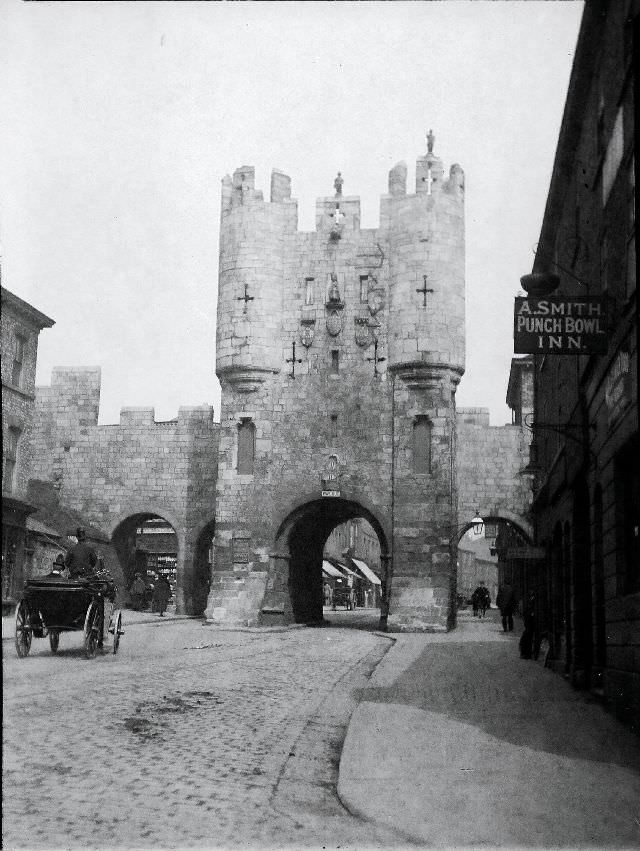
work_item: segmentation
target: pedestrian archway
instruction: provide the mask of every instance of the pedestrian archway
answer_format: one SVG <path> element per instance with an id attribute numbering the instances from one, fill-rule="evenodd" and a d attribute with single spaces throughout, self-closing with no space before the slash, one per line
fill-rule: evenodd
<path id="1" fill-rule="evenodd" d="M 324 601 L 323 582 L 323 554 L 326 542 L 333 530 L 350 520 L 363 518 L 374 531 L 378 539 L 380 550 L 380 561 L 383 566 L 388 563 L 390 551 L 387 535 L 380 521 L 371 509 L 364 506 L 360 501 L 343 498 L 319 498 L 306 502 L 294 509 L 281 524 L 276 536 L 276 547 L 280 560 L 288 563 L 288 578 L 287 587 L 293 620 L 297 623 L 320 624 L 324 621 L 323 608 Z M 379 612 L 372 607 L 370 621 L 371 628 L 378 628 Z M 362 628 L 363 622 L 361 617 L 357 623 Z M 355 625 L 346 619 L 344 625 Z M 384 590 L 384 575 L 381 579 Z"/>
<path id="2" fill-rule="evenodd" d="M 112 533 L 112 543 L 117 554 L 125 584 L 125 600 L 136 575 L 140 574 L 149 587 L 153 586 L 154 577 L 161 574 L 166 577 L 172 588 L 172 605 L 178 605 L 184 585 L 183 552 L 175 527 L 165 516 L 149 511 L 138 511 L 127 516 L 118 523 Z"/>

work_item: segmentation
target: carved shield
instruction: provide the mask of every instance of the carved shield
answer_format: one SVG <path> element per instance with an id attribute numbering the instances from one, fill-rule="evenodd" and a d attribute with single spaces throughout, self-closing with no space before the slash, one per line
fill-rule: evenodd
<path id="1" fill-rule="evenodd" d="M 383 308 L 385 303 L 384 298 L 384 294 L 383 289 L 377 288 L 375 289 L 370 289 L 367 298 L 367 303 L 370 314 L 374 316 Z"/>
<path id="2" fill-rule="evenodd" d="M 308 349 L 313 344 L 315 329 L 315 320 L 309 321 L 301 320 L 300 339 L 303 346 Z"/>
<path id="3" fill-rule="evenodd" d="M 354 321 L 355 323 L 355 340 L 358 346 L 365 347 L 371 343 L 370 330 L 367 318 L 362 318 L 356 317 Z"/>
<path id="4" fill-rule="evenodd" d="M 342 329 L 343 319 L 341 311 L 335 310 L 328 310 L 326 317 L 326 326 L 329 334 L 334 337 L 338 335 Z"/>

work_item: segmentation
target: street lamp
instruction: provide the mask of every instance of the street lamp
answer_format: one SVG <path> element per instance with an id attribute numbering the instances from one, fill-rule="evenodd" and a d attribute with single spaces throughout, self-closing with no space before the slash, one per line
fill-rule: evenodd
<path id="1" fill-rule="evenodd" d="M 483 531 L 484 525 L 484 521 L 476 508 L 476 514 L 472 521 L 473 534 L 477 537 L 481 535 Z"/>

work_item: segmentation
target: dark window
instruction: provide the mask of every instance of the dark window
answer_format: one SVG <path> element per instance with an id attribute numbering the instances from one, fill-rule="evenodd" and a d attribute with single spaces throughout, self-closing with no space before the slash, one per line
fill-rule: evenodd
<path id="1" fill-rule="evenodd" d="M 334 375 L 339 373 L 339 350 L 331 350 L 331 371 Z"/>
<path id="2" fill-rule="evenodd" d="M 331 438 L 334 439 L 338 437 L 338 416 L 335 414 L 331 414 Z"/>
<path id="3" fill-rule="evenodd" d="M 14 355 L 12 371 L 12 384 L 17 387 L 20 387 L 22 383 L 24 360 L 24 356 L 26 343 L 26 338 L 18 333 L 14 340 Z"/>
<path id="4" fill-rule="evenodd" d="M 237 471 L 239 474 L 252 475 L 254 471 L 255 445 L 255 424 L 250 420 L 243 420 L 238 427 L 238 450 Z"/>
<path id="5" fill-rule="evenodd" d="M 6 443 L 4 449 L 4 464 L 2 488 L 4 492 L 9 493 L 13 492 L 14 484 L 15 470 L 18 451 L 18 446 L 20 435 L 20 430 L 14 427 L 8 428 Z"/>
<path id="6" fill-rule="evenodd" d="M 618 554 L 618 572 L 621 579 L 621 592 L 626 595 L 640 590 L 640 451 L 640 442 L 636 436 L 616 457 L 615 462 L 617 550 Z"/>
<path id="7" fill-rule="evenodd" d="M 431 473 L 431 461 L 432 427 L 431 423 L 427 417 L 419 417 L 414 421 L 413 430 L 413 460 L 414 472 L 419 473 Z"/>

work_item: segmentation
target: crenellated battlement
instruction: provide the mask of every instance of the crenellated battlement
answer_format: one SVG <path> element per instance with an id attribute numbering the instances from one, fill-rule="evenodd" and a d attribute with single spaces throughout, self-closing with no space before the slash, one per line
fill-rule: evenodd
<path id="1" fill-rule="evenodd" d="M 435 201 L 439 195 L 460 196 L 464 193 L 464 172 L 459 164 L 451 165 L 447 179 L 442 161 L 431 153 L 416 160 L 415 185 L 415 194 L 407 194 L 407 163 L 399 162 L 389 172 L 388 195 L 381 196 L 382 206 L 389 197 L 396 199 L 401 196 L 408 200 L 427 195 Z M 223 227 L 225 214 L 240 209 L 245 213 L 263 207 L 284 204 L 295 209 L 296 229 L 298 202 L 291 195 L 291 177 L 277 169 L 271 170 L 270 201 L 265 201 L 263 191 L 255 188 L 255 166 L 242 166 L 234 171 L 233 176 L 227 175 L 222 179 L 222 205 Z M 361 216 L 360 197 L 356 195 L 342 195 L 340 183 L 340 191 L 331 196 L 317 197 L 316 202 L 316 231 L 325 231 L 337 228 L 359 230 Z M 383 211 L 377 229 L 388 227 L 390 218 Z M 286 224 L 290 226 L 291 218 L 287 217 Z"/>

